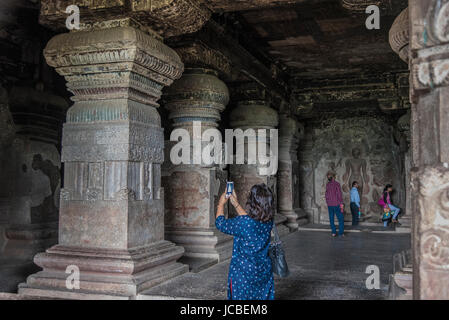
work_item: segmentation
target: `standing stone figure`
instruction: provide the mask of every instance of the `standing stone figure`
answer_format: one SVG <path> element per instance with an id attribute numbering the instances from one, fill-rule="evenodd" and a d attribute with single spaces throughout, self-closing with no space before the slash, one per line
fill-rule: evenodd
<path id="1" fill-rule="evenodd" d="M 369 193 L 369 187 L 368 185 L 369 181 L 369 177 L 367 174 L 367 162 L 365 159 L 361 159 L 361 151 L 358 147 L 352 148 L 352 153 L 353 159 L 348 159 L 345 163 L 346 171 L 343 177 L 344 186 L 344 190 L 350 190 L 350 185 L 353 181 L 357 181 L 359 185 L 359 190 L 362 197 L 362 204 L 363 202 L 363 195 Z"/>

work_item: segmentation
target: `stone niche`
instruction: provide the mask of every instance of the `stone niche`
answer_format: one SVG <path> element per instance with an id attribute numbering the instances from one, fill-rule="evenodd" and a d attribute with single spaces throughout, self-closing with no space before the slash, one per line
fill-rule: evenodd
<path id="1" fill-rule="evenodd" d="M 59 206 L 59 198 L 61 177 L 60 172 L 60 157 L 59 153 L 54 145 L 32 140 L 28 138 L 18 137 L 13 143 L 8 167 L 14 178 L 10 180 L 12 195 L 10 199 L 8 226 L 6 233 L 7 242 L 3 251 L 3 257 L 32 261 L 33 256 L 37 253 L 43 251 L 57 242 L 57 226 Z"/>
<path id="2" fill-rule="evenodd" d="M 2 136 L 0 146 L 0 180 L 3 184 L 0 193 L 0 265 L 1 276 L 7 276 L 7 280 L 2 283 L 2 291 L 16 291 L 18 283 L 26 278 L 29 274 L 39 269 L 33 262 L 33 258 L 36 253 L 43 251 L 57 242 L 57 230 L 61 176 L 60 170 L 61 166 L 60 155 L 56 146 L 58 131 L 58 119 L 56 115 L 61 114 L 67 107 L 65 100 L 57 96 L 30 88 L 13 87 L 8 94 L 3 90 L 0 131 Z"/>
<path id="3" fill-rule="evenodd" d="M 301 204 L 308 214 L 309 221 L 316 223 L 325 223 L 329 221 L 327 205 L 325 199 L 326 175 L 329 170 L 336 172 L 336 178 L 342 187 L 345 206 L 345 221 L 352 221 L 349 207 L 351 183 L 357 180 L 361 186 L 361 200 L 363 219 L 372 219 L 377 222 L 380 215 L 380 209 L 377 203 L 386 184 L 392 184 L 394 188 L 393 201 L 397 206 L 403 208 L 405 204 L 404 186 L 400 178 L 401 168 L 401 160 L 399 146 L 394 142 L 392 125 L 388 124 L 387 119 L 380 116 L 372 116 L 366 117 L 359 116 L 342 119 L 338 118 L 326 119 L 320 122 L 312 122 L 307 125 L 305 136 L 300 145 L 300 166 Z"/>

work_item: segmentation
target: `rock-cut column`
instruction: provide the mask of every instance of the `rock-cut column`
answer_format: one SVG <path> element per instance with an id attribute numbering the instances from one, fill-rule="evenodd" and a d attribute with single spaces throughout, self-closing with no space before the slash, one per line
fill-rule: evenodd
<path id="1" fill-rule="evenodd" d="M 182 261 L 190 265 L 192 271 L 198 271 L 214 262 L 218 262 L 230 257 L 232 252 L 232 238 L 218 231 L 215 227 L 215 214 L 219 197 L 225 189 L 227 174 L 223 164 L 205 164 L 202 160 L 200 164 L 181 164 L 173 165 L 168 156 L 165 161 L 162 180 L 164 188 L 171 195 L 165 199 L 166 238 L 186 248 Z M 229 100 L 229 92 L 225 83 L 218 78 L 218 73 L 212 69 L 198 68 L 188 68 L 180 79 L 176 81 L 164 94 L 165 108 L 169 110 L 169 117 L 173 123 L 173 129 L 184 129 L 189 133 L 191 153 L 192 156 L 195 142 L 205 148 L 206 143 L 192 135 L 194 122 L 202 127 L 200 133 L 208 129 L 217 129 L 221 114 Z"/>
<path id="2" fill-rule="evenodd" d="M 278 207 L 279 213 L 287 217 L 287 221 L 286 225 L 292 230 L 296 230 L 298 226 L 307 223 L 307 214 L 300 206 L 299 171 L 298 155 L 297 155 L 300 137 L 304 132 L 304 127 L 298 121 L 287 115 L 283 114 L 279 116 L 279 161 L 277 177 Z"/>
<path id="3" fill-rule="evenodd" d="M 36 255 L 33 261 L 44 270 L 28 277 L 26 284 L 19 285 L 19 292 L 26 295 L 64 298 L 115 297 L 131 297 L 160 282 L 186 272 L 187 266 L 175 262 L 183 254 L 184 249 L 164 239 L 164 193 L 161 187 L 161 164 L 163 160 L 163 131 L 157 108 L 162 88 L 181 76 L 183 65 L 177 53 L 162 43 L 159 37 L 136 28 L 125 25 L 119 27 L 67 33 L 58 35 L 50 40 L 44 51 L 47 63 L 66 79 L 68 90 L 72 92 L 74 104 L 68 111 L 63 130 L 62 159 L 64 166 L 64 184 L 61 195 L 58 245 L 54 246 L 43 253 Z M 66 270 L 80 270 L 80 289 L 68 288 Z"/>
<path id="4" fill-rule="evenodd" d="M 399 118 L 397 125 L 397 129 L 399 133 L 399 138 L 398 136 L 400 150 L 403 169 L 403 179 L 405 187 L 405 203 L 404 214 L 400 218 L 402 226 L 403 227 L 411 228 L 412 208 L 412 200 L 411 191 L 410 184 L 411 186 L 410 172 L 412 165 L 411 153 L 410 146 L 411 139 L 410 126 L 411 112 L 409 109 L 408 112 Z"/>
<path id="5" fill-rule="evenodd" d="M 448 1 L 409 0 L 410 28 L 410 46 L 411 96 L 412 107 L 411 114 L 412 151 L 411 192 L 413 219 L 412 245 L 413 249 L 413 299 L 449 299 L 449 138 L 449 69 L 449 5 Z"/>
<path id="6" fill-rule="evenodd" d="M 238 155 L 234 154 L 233 164 L 230 165 L 230 178 L 235 184 L 235 189 L 239 197 L 239 202 L 245 207 L 251 187 L 256 184 L 264 183 L 273 191 L 276 209 L 278 200 L 277 187 L 277 181 L 276 177 L 277 171 L 273 172 L 270 170 L 265 171 L 269 165 L 261 163 L 258 153 L 258 148 L 263 144 L 259 142 L 260 137 L 258 134 L 259 130 L 265 130 L 267 139 L 265 140 L 267 154 L 271 147 L 276 158 L 272 160 L 276 162 L 277 167 L 278 158 L 277 141 L 271 141 L 270 130 L 275 130 L 279 123 L 279 118 L 276 110 L 271 108 L 268 101 L 264 100 L 243 100 L 238 103 L 236 108 L 230 113 L 230 124 L 236 134 L 236 129 L 241 129 L 243 132 L 243 139 L 235 138 L 236 142 L 234 150 L 237 154 L 241 150 L 245 150 L 243 155 L 244 163 L 238 163 Z M 288 220 L 284 215 L 275 214 L 275 221 L 278 226 L 279 233 L 284 234 L 289 232 L 288 228 L 283 224 Z M 254 130 L 256 136 L 250 136 L 248 130 Z M 278 134 L 273 137 L 278 140 Z"/>

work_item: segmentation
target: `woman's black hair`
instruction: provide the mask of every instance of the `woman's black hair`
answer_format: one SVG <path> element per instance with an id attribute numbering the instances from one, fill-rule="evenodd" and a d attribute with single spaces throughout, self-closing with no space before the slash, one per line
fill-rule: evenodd
<path id="1" fill-rule="evenodd" d="M 387 184 L 384 189 L 383 192 L 383 197 L 384 203 L 387 203 L 387 199 L 388 189 L 394 187 L 390 184 Z"/>
<path id="2" fill-rule="evenodd" d="M 254 185 L 251 189 L 246 205 L 246 211 L 249 216 L 254 219 L 263 222 L 267 222 L 273 219 L 275 211 L 274 204 L 274 200 L 272 191 L 263 183 Z"/>

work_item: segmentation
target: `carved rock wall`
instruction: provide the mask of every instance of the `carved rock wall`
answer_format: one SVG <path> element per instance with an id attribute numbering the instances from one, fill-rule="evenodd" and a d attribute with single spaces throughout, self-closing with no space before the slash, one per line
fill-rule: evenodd
<path id="1" fill-rule="evenodd" d="M 404 187 L 400 178 L 398 155 L 399 151 L 398 146 L 394 143 L 392 133 L 392 126 L 387 124 L 385 119 L 377 117 L 349 117 L 344 119 L 336 118 L 330 118 L 320 122 L 306 125 L 306 133 L 304 138 L 301 142 L 299 150 L 300 162 L 301 207 L 305 209 L 309 216 L 309 220 L 315 223 L 327 222 L 329 218 L 327 207 L 324 196 L 327 182 L 326 175 L 329 170 L 336 172 L 337 180 L 342 187 L 346 210 L 345 220 L 350 220 L 351 216 L 349 211 L 350 197 L 349 191 L 354 180 L 358 181 L 362 186 L 361 204 L 364 215 L 380 216 L 380 209 L 377 202 L 381 195 L 384 187 L 388 183 L 392 183 L 396 191 L 393 197 L 394 203 L 400 207 L 404 207 Z"/>

